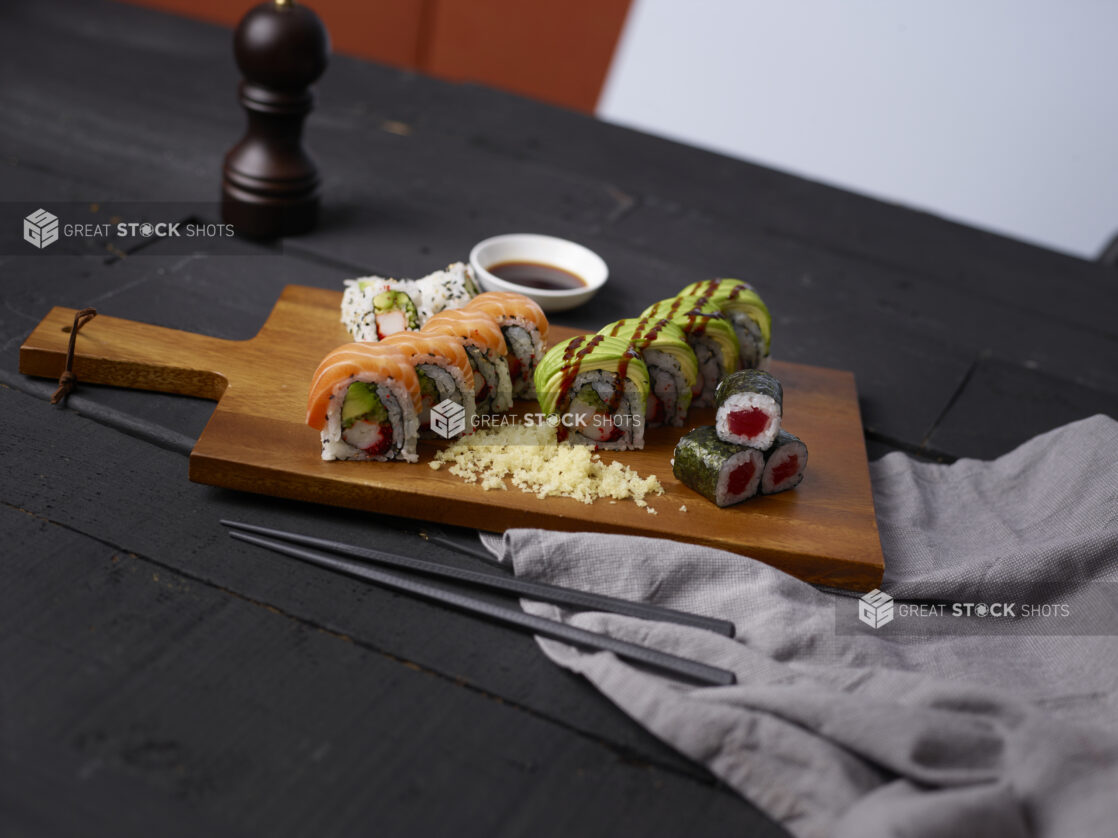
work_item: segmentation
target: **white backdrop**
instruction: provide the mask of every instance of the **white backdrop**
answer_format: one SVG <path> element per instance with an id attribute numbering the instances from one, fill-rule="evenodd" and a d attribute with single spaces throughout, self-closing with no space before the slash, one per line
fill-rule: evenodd
<path id="1" fill-rule="evenodd" d="M 803 175 L 1092 259 L 1118 229 L 1118 4 L 1113 0 L 942 0 L 930 4 L 874 0 L 634 0 L 597 111 L 601 118 Z"/>

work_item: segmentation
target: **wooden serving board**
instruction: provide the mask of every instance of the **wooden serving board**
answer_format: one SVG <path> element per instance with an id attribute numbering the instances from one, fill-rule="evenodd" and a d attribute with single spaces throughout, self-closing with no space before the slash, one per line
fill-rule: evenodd
<path id="1" fill-rule="evenodd" d="M 649 429 L 644 451 L 602 453 L 603 460 L 618 459 L 644 476 L 656 474 L 666 494 L 648 499 L 655 515 L 629 501 L 584 503 L 564 498 L 540 499 L 517 490 L 487 491 L 425 464 L 443 443 L 420 442 L 421 463 L 322 462 L 318 433 L 303 423 L 312 372 L 326 353 L 349 338 L 338 320 L 340 292 L 288 285 L 258 335 L 247 341 L 229 341 L 101 315 L 85 325 L 77 336 L 74 372 L 79 381 L 183 394 L 217 400 L 217 408 L 190 455 L 189 476 L 194 481 L 228 488 L 501 532 L 511 526 L 622 533 L 675 539 L 750 555 L 810 582 L 865 591 L 880 584 L 883 567 L 853 374 L 774 360 L 771 370 L 784 386 L 784 425 L 805 440 L 811 454 L 805 479 L 798 489 L 721 510 L 674 479 L 670 461 L 682 428 Z M 55 307 L 21 346 L 20 371 L 56 379 L 62 371 L 75 310 Z M 691 427 L 714 423 L 712 410 L 696 410 L 690 415 Z M 552 343 L 574 334 L 574 330 L 553 327 Z M 519 403 L 534 413 L 536 403 Z"/>

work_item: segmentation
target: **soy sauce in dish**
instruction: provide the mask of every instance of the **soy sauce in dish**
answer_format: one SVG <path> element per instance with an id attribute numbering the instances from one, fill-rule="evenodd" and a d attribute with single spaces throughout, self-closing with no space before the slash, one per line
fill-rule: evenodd
<path id="1" fill-rule="evenodd" d="M 576 274 L 558 267 L 543 263 L 523 261 L 509 261 L 496 264 L 487 268 L 488 272 L 505 281 L 535 289 L 557 291 L 586 287 L 586 281 Z"/>

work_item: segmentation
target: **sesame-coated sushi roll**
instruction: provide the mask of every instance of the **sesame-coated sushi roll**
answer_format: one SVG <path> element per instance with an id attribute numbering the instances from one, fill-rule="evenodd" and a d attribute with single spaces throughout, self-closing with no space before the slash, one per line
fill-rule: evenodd
<path id="1" fill-rule="evenodd" d="M 692 284 L 685 287 L 679 294 L 697 296 L 709 302 L 730 318 L 739 339 L 741 366 L 745 368 L 766 368 L 769 359 L 771 339 L 771 316 L 767 307 L 750 283 L 736 279 L 713 279 Z"/>
<path id="2" fill-rule="evenodd" d="M 479 295 L 464 307 L 468 310 L 480 310 L 494 318 L 502 329 L 508 348 L 507 356 L 514 397 L 526 399 L 535 398 L 534 372 L 547 347 L 548 323 L 542 310 L 537 303 L 525 296 L 514 292 L 487 292 Z"/>
<path id="3" fill-rule="evenodd" d="M 446 269 L 434 272 L 415 281 L 416 302 L 420 320 L 424 325 L 432 315 L 447 310 L 460 309 L 479 293 L 471 268 L 463 262 L 450 264 Z"/>
<path id="4" fill-rule="evenodd" d="M 808 450 L 805 444 L 795 435 L 781 429 L 771 447 L 764 453 L 765 464 L 759 491 L 764 494 L 771 494 L 785 491 L 797 487 L 803 479 L 808 459 Z"/>
<path id="5" fill-rule="evenodd" d="M 376 341 L 396 332 L 420 327 L 420 318 L 415 302 L 419 295 L 414 282 L 372 276 L 356 279 L 347 280 L 341 307 L 341 321 L 356 341 Z"/>
<path id="6" fill-rule="evenodd" d="M 418 411 L 419 431 L 422 437 L 438 436 L 444 438 L 453 438 L 472 429 L 476 412 L 473 371 L 467 354 L 460 342 L 454 337 L 416 332 L 400 332 L 389 337 L 380 343 L 399 350 L 415 369 L 421 392 L 421 403 Z"/>
<path id="7" fill-rule="evenodd" d="M 340 346 L 325 357 L 314 374 L 309 391 L 306 423 L 321 432 L 321 455 L 324 460 L 417 460 L 417 414 L 421 398 L 419 380 L 413 367 L 398 350 L 385 345 L 359 342 Z"/>
<path id="8" fill-rule="evenodd" d="M 560 438 L 609 450 L 643 449 L 646 404 L 649 391 L 648 370 L 636 351 L 626 340 L 597 334 L 572 337 L 549 350 L 535 372 L 535 385 L 541 409 L 546 415 L 558 417 Z"/>
<path id="9" fill-rule="evenodd" d="M 512 407 L 512 388 L 507 358 L 507 345 L 497 322 L 483 311 L 470 310 L 445 310 L 432 316 L 421 329 L 421 334 L 446 335 L 457 338 L 467 352 L 474 372 L 474 391 L 477 413 L 481 415 L 506 412 Z"/>
<path id="10" fill-rule="evenodd" d="M 713 405 L 715 388 L 723 376 L 739 368 L 740 360 L 739 344 L 734 329 L 728 318 L 711 304 L 699 298 L 682 296 L 660 301 L 642 312 L 641 318 L 667 319 L 681 328 L 697 358 L 698 370 L 695 383 L 692 388 L 693 398 L 692 407 L 705 407 Z"/>
<path id="11" fill-rule="evenodd" d="M 692 431 L 681 438 L 675 449 L 673 461 L 673 475 L 683 483 L 720 507 L 733 505 L 756 495 L 761 481 L 764 464 L 763 453 L 757 449 L 739 446 L 719 440 L 714 427 L 706 426 Z"/>
<path id="12" fill-rule="evenodd" d="M 603 327 L 598 333 L 627 340 L 640 354 L 648 369 L 651 385 L 646 408 L 646 420 L 649 428 L 664 425 L 683 426 L 692 398 L 692 389 L 698 376 L 698 363 L 694 352 L 688 344 L 681 328 L 666 319 L 623 319 Z"/>
<path id="13" fill-rule="evenodd" d="M 765 450 L 770 447 L 781 428 L 783 391 L 780 382 L 767 372 L 753 369 L 737 370 L 724 378 L 718 385 L 715 396 L 716 416 L 716 427 L 719 438 L 725 441 Z"/>

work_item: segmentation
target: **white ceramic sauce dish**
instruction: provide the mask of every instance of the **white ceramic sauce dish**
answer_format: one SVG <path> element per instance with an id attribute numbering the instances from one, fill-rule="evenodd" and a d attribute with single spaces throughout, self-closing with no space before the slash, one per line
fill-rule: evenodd
<path id="1" fill-rule="evenodd" d="M 473 247 L 470 254 L 470 265 L 481 287 L 487 291 L 510 291 L 520 293 L 534 300 L 547 312 L 557 312 L 574 308 L 590 300 L 608 279 L 608 266 L 596 253 L 577 243 L 546 235 L 518 233 L 499 235 L 483 240 Z M 504 278 L 495 274 L 492 269 L 504 274 Z M 555 287 L 561 284 L 573 287 Z"/>

